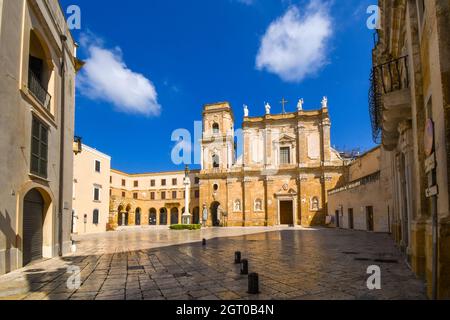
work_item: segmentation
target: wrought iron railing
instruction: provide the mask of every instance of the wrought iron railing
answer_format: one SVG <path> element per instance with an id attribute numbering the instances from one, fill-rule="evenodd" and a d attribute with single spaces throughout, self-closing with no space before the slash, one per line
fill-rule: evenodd
<path id="1" fill-rule="evenodd" d="M 374 67 L 374 71 L 377 80 L 381 81 L 381 87 L 384 94 L 391 93 L 395 91 L 404 89 L 409 88 L 409 79 L 408 60 L 408 56 L 404 56 Z"/>
<path id="2" fill-rule="evenodd" d="M 43 86 L 41 83 L 40 79 L 30 70 L 29 69 L 28 82 L 28 88 L 32 95 L 48 110 L 50 110 L 50 108 L 51 96 Z"/>
<path id="3" fill-rule="evenodd" d="M 382 139 L 382 95 L 409 88 L 410 81 L 409 81 L 408 58 L 409 57 L 405 56 L 374 67 L 372 70 L 370 80 L 371 82 L 369 92 L 369 106 L 372 128 L 373 139 L 375 143 L 380 144 Z"/>
<path id="4" fill-rule="evenodd" d="M 373 140 L 376 144 L 380 144 L 382 139 L 381 140 L 382 132 L 382 103 L 381 96 L 380 83 L 377 78 L 377 74 L 373 68 L 370 77 L 369 100 L 369 111 L 371 120 L 372 132 L 372 136 Z"/>

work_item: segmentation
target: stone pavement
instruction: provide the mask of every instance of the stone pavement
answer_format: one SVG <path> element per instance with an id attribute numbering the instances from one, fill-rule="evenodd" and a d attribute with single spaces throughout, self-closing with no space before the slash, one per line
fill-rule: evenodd
<path id="1" fill-rule="evenodd" d="M 176 231 L 147 228 L 78 237 L 78 252 L 67 257 L 43 261 L 0 278 L 0 299 L 77 300 L 171 300 L 300 299 L 304 300 L 327 299 L 337 300 L 342 299 L 426 299 L 424 284 L 408 269 L 389 235 L 332 229 L 242 228 L 218 229 L 213 228 L 199 231 Z M 241 251 L 244 258 L 248 259 L 250 271 L 260 273 L 260 295 L 247 294 L 247 277 L 239 275 L 240 266 L 234 264 L 234 251 Z M 380 266 L 382 274 L 382 289 L 374 291 L 367 290 L 367 268 L 372 265 Z M 67 267 L 78 267 L 80 271 L 81 287 L 69 289 L 66 282 L 72 275 L 68 271 Z M 201 243 L 202 238 L 208 238 L 205 248 Z"/>

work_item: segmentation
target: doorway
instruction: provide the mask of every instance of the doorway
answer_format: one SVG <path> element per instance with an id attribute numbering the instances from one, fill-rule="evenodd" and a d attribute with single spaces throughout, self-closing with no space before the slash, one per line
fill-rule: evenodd
<path id="1" fill-rule="evenodd" d="M 367 231 L 369 231 L 373 232 L 374 230 L 374 213 L 373 208 L 372 206 L 368 206 L 367 208 L 366 206 L 366 210 L 367 226 Z"/>
<path id="2" fill-rule="evenodd" d="M 216 227 L 220 226 L 219 214 L 218 212 L 220 205 L 220 203 L 218 202 L 214 202 L 213 204 L 212 202 L 211 209 L 212 223 L 214 227 Z"/>
<path id="3" fill-rule="evenodd" d="M 23 267 L 34 261 L 42 259 L 43 255 L 43 226 L 44 204 L 44 199 L 38 190 L 33 189 L 24 197 L 23 218 Z"/>
<path id="4" fill-rule="evenodd" d="M 354 228 L 354 213 L 352 208 L 348 209 L 348 219 L 349 229 L 353 230 Z"/>
<path id="5" fill-rule="evenodd" d="M 289 201 L 280 201 L 280 225 L 288 225 L 293 226 L 294 224 L 294 210 L 293 201 L 291 200 Z"/>
<path id="6" fill-rule="evenodd" d="M 336 227 L 336 228 L 340 228 L 340 212 L 341 211 L 337 210 L 335 211 Z"/>
<path id="7" fill-rule="evenodd" d="M 136 226 L 140 226 L 141 224 L 141 210 L 139 207 L 137 210 L 136 208 L 135 217 L 135 224 Z"/>

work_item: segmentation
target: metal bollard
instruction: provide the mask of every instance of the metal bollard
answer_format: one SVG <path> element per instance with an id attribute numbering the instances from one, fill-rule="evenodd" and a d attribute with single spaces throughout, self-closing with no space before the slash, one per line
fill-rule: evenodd
<path id="1" fill-rule="evenodd" d="M 202 245 L 205 246 L 206 246 L 206 239 L 203 239 L 202 241 Z"/>
<path id="2" fill-rule="evenodd" d="M 259 294 L 259 275 L 256 273 L 250 273 L 248 279 L 248 293 L 251 294 Z"/>
<path id="3" fill-rule="evenodd" d="M 247 259 L 243 259 L 241 262 L 241 275 L 248 275 L 248 261 Z"/>
<path id="4" fill-rule="evenodd" d="M 240 264 L 241 262 L 241 253 L 242 252 L 238 251 L 236 252 L 235 253 L 235 264 Z"/>

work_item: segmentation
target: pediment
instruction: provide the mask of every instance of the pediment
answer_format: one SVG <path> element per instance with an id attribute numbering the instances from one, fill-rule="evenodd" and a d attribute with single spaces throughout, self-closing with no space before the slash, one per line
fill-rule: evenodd
<path id="1" fill-rule="evenodd" d="M 283 134 L 279 139 L 278 141 L 280 144 L 285 143 L 292 143 L 296 141 L 295 137 L 291 136 L 287 134 Z"/>

